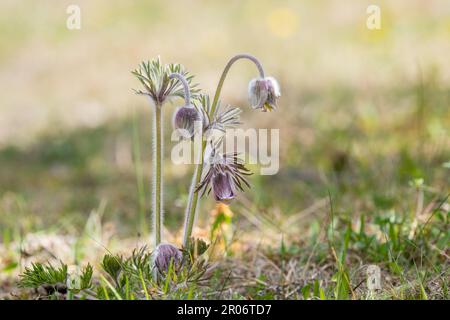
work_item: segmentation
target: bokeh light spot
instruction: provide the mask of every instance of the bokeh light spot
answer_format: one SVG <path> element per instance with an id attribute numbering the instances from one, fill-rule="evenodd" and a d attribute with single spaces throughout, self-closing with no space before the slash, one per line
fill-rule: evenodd
<path id="1" fill-rule="evenodd" d="M 272 11 L 267 17 L 267 24 L 270 32 L 274 35 L 281 38 L 286 38 L 290 37 L 294 34 L 298 27 L 299 22 L 298 16 L 292 9 L 288 8 L 278 8 Z"/>

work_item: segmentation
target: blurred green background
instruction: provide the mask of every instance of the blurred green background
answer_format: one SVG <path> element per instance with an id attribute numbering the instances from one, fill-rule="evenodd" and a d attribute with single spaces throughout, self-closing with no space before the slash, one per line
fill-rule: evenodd
<path id="1" fill-rule="evenodd" d="M 145 231 L 150 214 L 150 190 L 151 110 L 146 100 L 131 91 L 140 86 L 130 73 L 140 61 L 160 55 L 163 62 L 179 62 L 194 74 L 201 88 L 212 94 L 224 65 L 233 54 L 244 52 L 252 53 L 262 61 L 267 73 L 280 81 L 282 92 L 278 111 L 269 114 L 251 111 L 246 100 L 247 82 L 257 74 L 254 66 L 241 62 L 235 65 L 225 85 L 222 101 L 244 108 L 243 119 L 247 126 L 281 129 L 280 172 L 275 176 L 252 176 L 252 188 L 231 206 L 237 212 L 255 212 L 282 219 L 294 215 L 332 194 L 337 211 L 355 217 L 363 213 L 376 214 L 394 209 L 407 211 L 415 191 L 408 182 L 421 178 L 430 192 L 425 195 L 429 199 L 449 191 L 450 129 L 450 2 L 445 0 L 423 1 L 255 1 L 53 1 L 49 0 L 27 1 L 2 0 L 0 4 L 0 232 L 3 236 L 46 229 L 76 234 L 82 229 L 91 211 L 105 204 L 102 219 L 113 226 L 114 232 L 121 237 L 132 237 Z M 192 167 L 172 165 L 168 159 L 165 169 L 167 229 L 176 233 L 181 223 Z M 370 30 L 366 28 L 367 6 L 376 3 L 381 7 L 381 30 Z M 81 10 L 81 30 L 70 30 L 66 28 L 67 6 L 77 3 Z M 166 155 L 170 152 L 169 134 L 171 113 L 180 100 L 165 106 Z M 203 224 L 214 204 L 210 200 L 202 202 L 199 223 Z"/>

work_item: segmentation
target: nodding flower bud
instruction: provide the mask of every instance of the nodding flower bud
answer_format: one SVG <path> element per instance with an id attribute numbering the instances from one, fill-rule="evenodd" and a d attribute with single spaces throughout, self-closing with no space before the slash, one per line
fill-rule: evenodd
<path id="1" fill-rule="evenodd" d="M 253 109 L 262 109 L 263 112 L 275 110 L 277 106 L 277 99 L 281 96 L 280 92 L 280 88 L 278 82 L 272 77 L 266 77 L 264 78 L 254 79 L 249 83 L 248 92 L 250 102 Z"/>
<path id="2" fill-rule="evenodd" d="M 195 133 L 195 122 L 203 120 L 200 114 L 194 106 L 190 105 L 191 106 L 185 106 L 178 108 L 174 114 L 173 120 L 173 124 L 175 129 L 183 129 L 187 131 L 189 135 L 187 138 L 193 137 Z"/>
<path id="3" fill-rule="evenodd" d="M 171 264 L 176 271 L 180 266 L 182 262 L 182 254 L 180 250 L 174 246 L 170 244 L 164 243 L 160 243 L 156 248 L 154 254 L 154 263 L 160 273 L 167 273 Z"/>
<path id="4" fill-rule="evenodd" d="M 231 176 L 227 173 L 217 173 L 212 179 L 212 187 L 214 195 L 216 201 L 220 201 L 221 202 L 226 203 L 235 198 L 235 194 L 232 180 Z"/>

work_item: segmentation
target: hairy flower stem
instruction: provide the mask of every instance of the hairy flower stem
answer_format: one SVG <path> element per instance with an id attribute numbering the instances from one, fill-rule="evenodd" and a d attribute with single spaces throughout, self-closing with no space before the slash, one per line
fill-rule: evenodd
<path id="1" fill-rule="evenodd" d="M 223 85 L 229 70 L 230 70 L 231 66 L 237 61 L 241 59 L 247 59 L 251 61 L 255 64 L 258 69 L 261 78 L 264 78 L 265 76 L 263 68 L 261 64 L 257 58 L 251 55 L 247 54 L 238 54 L 230 59 L 225 67 L 223 71 L 217 87 L 216 90 L 214 98 L 212 103 L 210 116 L 214 116 L 220 96 Z"/>
<path id="2" fill-rule="evenodd" d="M 168 77 L 171 79 L 175 78 L 179 80 L 182 83 L 184 90 L 185 105 L 188 106 L 190 105 L 190 92 L 189 85 L 185 77 L 182 75 L 178 73 L 173 73 Z"/>
<path id="3" fill-rule="evenodd" d="M 195 190 L 201 179 L 203 168 L 203 158 L 207 143 L 203 140 L 199 163 L 196 165 L 191 185 L 185 216 L 186 219 L 185 224 L 183 242 L 184 247 L 187 246 L 192 233 L 193 225 L 195 220 L 195 216 L 198 203 L 199 194 Z M 247 59 L 253 62 L 256 66 L 259 72 L 261 78 L 265 78 L 263 67 L 257 58 L 248 54 L 238 54 L 230 59 L 226 65 L 223 71 L 218 84 L 210 110 L 209 117 L 213 119 L 216 111 L 223 85 L 229 70 L 235 62 L 241 59 Z"/>
<path id="4" fill-rule="evenodd" d="M 154 150 L 153 169 L 153 183 L 152 188 L 153 202 L 152 200 L 153 208 L 152 212 L 153 216 L 153 231 L 155 239 L 155 247 L 161 243 L 162 229 L 161 231 L 163 216 L 163 201 L 162 192 L 163 188 L 162 175 L 162 149 L 163 145 L 162 122 L 162 109 L 160 104 L 156 104 L 154 108 L 155 112 L 154 116 L 153 131 L 153 146 Z"/>
<path id="5" fill-rule="evenodd" d="M 204 151 L 206 147 L 206 140 L 202 140 L 202 150 L 199 156 L 200 157 L 199 162 L 195 167 L 194 173 L 190 188 L 189 193 L 188 201 L 185 213 L 185 219 L 184 234 L 183 243 L 184 247 L 187 247 L 189 240 L 191 236 L 196 213 L 197 205 L 199 196 L 199 192 L 195 192 L 196 187 L 200 181 L 202 175 L 203 163 L 203 157 Z"/>

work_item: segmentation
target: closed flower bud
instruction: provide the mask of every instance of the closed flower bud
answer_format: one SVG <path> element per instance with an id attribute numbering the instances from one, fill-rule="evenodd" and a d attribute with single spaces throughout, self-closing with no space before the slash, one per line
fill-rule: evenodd
<path id="1" fill-rule="evenodd" d="M 249 83 L 248 92 L 249 98 L 252 108 L 257 109 L 262 109 L 262 111 L 271 111 L 277 108 L 277 100 L 281 95 L 279 86 L 277 81 L 272 77 L 264 77 L 266 78 L 254 79 Z"/>
<path id="2" fill-rule="evenodd" d="M 174 115 L 173 124 L 175 129 L 183 129 L 187 131 L 189 135 L 188 139 L 189 138 L 193 137 L 195 133 L 195 122 L 203 120 L 200 114 L 195 107 L 191 106 L 184 106 L 177 109 Z"/>
<path id="3" fill-rule="evenodd" d="M 182 262 L 182 254 L 180 250 L 171 244 L 163 243 L 157 246 L 154 253 L 154 263 L 158 270 L 162 273 L 167 273 L 171 264 L 172 264 L 175 270 L 179 268 Z"/>
<path id="4" fill-rule="evenodd" d="M 235 198 L 234 188 L 233 187 L 233 183 L 231 177 L 228 173 L 217 173 L 212 179 L 212 187 L 215 198 L 215 200 L 226 203 Z"/>

